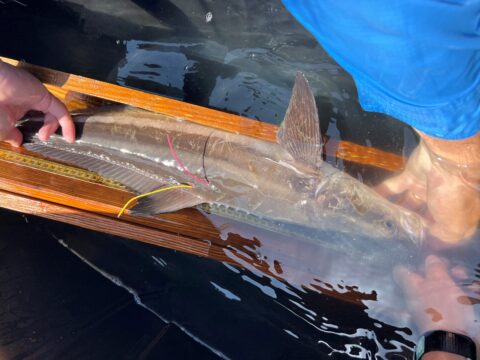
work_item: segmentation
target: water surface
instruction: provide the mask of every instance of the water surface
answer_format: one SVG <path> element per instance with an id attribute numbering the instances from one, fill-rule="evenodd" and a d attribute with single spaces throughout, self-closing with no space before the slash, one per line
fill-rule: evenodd
<path id="1" fill-rule="evenodd" d="M 271 233 L 213 216 L 209 220 L 222 230 L 223 239 L 239 235 L 245 240 L 242 247 L 226 251 L 232 263 L 221 263 L 43 220 L 2 212 L 2 262 L 0 296 L 6 310 L 0 320 L 0 349 L 9 358 L 156 358 L 307 359 L 328 358 L 410 358 L 417 335 L 400 291 L 392 279 L 390 267 L 294 238 Z M 302 70 L 309 80 L 319 107 L 322 131 L 333 139 L 341 139 L 405 155 L 410 153 L 417 141 L 411 129 L 386 116 L 361 112 L 352 80 L 291 17 L 278 1 L 170 1 L 122 0 L 103 2 L 84 0 L 46 1 L 24 1 L 0 5 L 0 30 L 11 35 L 0 44 L 0 54 L 37 64 L 163 95 L 192 103 L 278 124 L 284 116 L 296 71 Z M 443 251 L 453 264 L 463 265 L 467 271 L 466 285 L 478 276 L 479 247 L 467 246 Z M 380 170 L 328 158 L 329 162 L 368 184 L 376 184 L 390 174 Z"/>

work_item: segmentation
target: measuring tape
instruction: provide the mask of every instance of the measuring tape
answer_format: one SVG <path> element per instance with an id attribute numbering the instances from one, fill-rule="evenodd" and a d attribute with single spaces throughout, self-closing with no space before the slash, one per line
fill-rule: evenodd
<path id="1" fill-rule="evenodd" d="M 51 161 L 23 154 L 2 149 L 0 149 L 0 159 L 9 162 L 26 166 L 44 171 L 77 179 L 89 182 L 100 184 L 119 189 L 125 190 L 125 187 L 119 182 L 103 177 L 93 172 L 86 170 L 74 167 Z"/>

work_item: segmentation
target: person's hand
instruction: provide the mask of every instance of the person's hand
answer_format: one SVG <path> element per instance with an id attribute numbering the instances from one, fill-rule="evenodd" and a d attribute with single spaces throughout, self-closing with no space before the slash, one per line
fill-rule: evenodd
<path id="1" fill-rule="evenodd" d="M 480 216 L 480 193 L 479 189 L 480 169 L 479 151 L 480 135 L 465 141 L 443 141 L 431 138 L 421 134 L 421 141 L 408 160 L 405 170 L 399 175 L 387 180 L 376 189 L 383 195 L 387 196 L 400 195 L 399 204 L 416 211 L 423 211 L 429 225 L 429 231 L 431 235 L 447 243 L 456 243 L 471 236 L 475 233 Z"/>
<path id="2" fill-rule="evenodd" d="M 39 139 L 45 140 L 61 126 L 64 138 L 69 142 L 73 142 L 75 138 L 75 129 L 72 119 L 65 106 L 57 99 L 42 85 L 40 81 L 26 71 L 14 67 L 8 64 L 4 63 L 0 60 L 0 139 L 9 143 L 14 146 L 20 146 L 23 139 L 22 133 L 15 126 L 17 121 L 21 119 L 28 111 L 33 110 L 40 111 L 45 114 L 45 119 L 43 127 L 39 131 Z"/>
<path id="3" fill-rule="evenodd" d="M 445 261 L 435 256 L 431 255 L 426 258 L 424 276 L 410 271 L 403 267 L 397 267 L 394 271 L 394 278 L 403 291 L 409 311 L 417 326 L 420 333 L 435 330 L 444 330 L 466 335 L 478 342 L 480 333 L 480 323 L 476 320 L 472 299 L 458 286 L 450 275 Z"/>

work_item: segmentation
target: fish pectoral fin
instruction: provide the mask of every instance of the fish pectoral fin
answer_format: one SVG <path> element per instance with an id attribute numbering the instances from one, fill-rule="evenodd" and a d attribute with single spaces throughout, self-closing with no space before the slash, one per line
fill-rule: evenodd
<path id="1" fill-rule="evenodd" d="M 320 126 L 318 112 L 313 94 L 305 77 L 302 72 L 297 72 L 291 99 L 283 122 L 277 134 L 277 141 L 281 145 L 292 155 L 294 159 L 319 169 L 322 162 L 322 156 L 323 140 L 320 131 Z"/>
<path id="2" fill-rule="evenodd" d="M 130 209 L 130 213 L 133 215 L 151 215 L 172 212 L 186 208 L 195 206 L 206 202 L 204 198 L 196 193 L 194 189 L 188 188 L 178 188 L 164 191 L 140 198 L 135 206 Z"/>

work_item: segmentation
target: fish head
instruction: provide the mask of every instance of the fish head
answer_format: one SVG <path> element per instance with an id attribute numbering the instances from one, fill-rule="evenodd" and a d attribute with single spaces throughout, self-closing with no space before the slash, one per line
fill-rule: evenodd
<path id="1" fill-rule="evenodd" d="M 424 222 L 418 214 L 409 211 L 390 202 L 362 183 L 346 174 L 338 172 L 330 176 L 319 180 L 314 196 L 315 200 L 314 212 L 317 218 L 328 216 L 337 221 L 339 231 L 347 232 L 382 241 L 393 239 L 419 246 L 423 243 L 424 235 Z"/>

